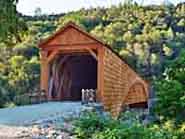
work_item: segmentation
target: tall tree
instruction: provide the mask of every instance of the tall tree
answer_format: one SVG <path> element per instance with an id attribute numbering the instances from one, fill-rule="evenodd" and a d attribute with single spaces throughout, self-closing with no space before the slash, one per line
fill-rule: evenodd
<path id="1" fill-rule="evenodd" d="M 19 0 L 0 0 L 0 41 L 6 42 L 8 40 L 12 40 L 12 36 L 13 38 L 14 36 L 16 41 L 21 41 L 20 38 L 19 36 L 18 38 L 18 30 L 23 27 L 23 23 L 20 19 L 19 21 L 17 10 L 16 12 L 16 5 L 18 1 Z"/>

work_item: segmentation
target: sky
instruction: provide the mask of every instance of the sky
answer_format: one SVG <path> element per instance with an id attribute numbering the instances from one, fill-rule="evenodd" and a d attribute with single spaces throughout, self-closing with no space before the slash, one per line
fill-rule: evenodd
<path id="1" fill-rule="evenodd" d="M 54 14 L 62 13 L 66 13 L 66 12 L 79 10 L 81 8 L 98 7 L 109 7 L 112 5 L 117 5 L 121 2 L 123 2 L 123 0 L 19 0 L 19 2 L 17 6 L 17 10 L 22 13 L 26 15 L 34 15 L 36 7 L 37 8 L 41 8 L 42 12 L 42 14 L 49 14 L 56 13 Z M 135 0 L 140 3 L 143 1 L 144 1 L 143 3 L 144 5 L 153 4 L 158 4 L 162 3 L 163 0 Z M 172 3 L 177 4 L 177 3 L 185 1 L 185 0 L 170 0 Z"/>

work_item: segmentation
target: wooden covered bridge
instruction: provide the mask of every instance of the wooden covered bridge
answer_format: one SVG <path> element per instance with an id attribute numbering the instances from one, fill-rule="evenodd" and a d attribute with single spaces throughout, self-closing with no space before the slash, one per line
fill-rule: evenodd
<path id="1" fill-rule="evenodd" d="M 41 89 L 46 91 L 45 92 L 48 100 L 57 100 L 62 101 L 66 100 L 75 101 L 81 101 L 81 90 L 87 88 L 96 89 L 97 91 L 96 100 L 103 103 L 104 109 L 110 111 L 113 115 L 117 116 L 122 109 L 122 106 L 126 104 L 128 105 L 135 104 L 146 103 L 148 99 L 148 84 L 133 70 L 124 61 L 118 54 L 113 51 L 111 47 L 106 44 L 88 33 L 75 24 L 71 22 L 67 24 L 54 34 L 47 39 L 41 42 L 39 45 L 41 57 Z"/>

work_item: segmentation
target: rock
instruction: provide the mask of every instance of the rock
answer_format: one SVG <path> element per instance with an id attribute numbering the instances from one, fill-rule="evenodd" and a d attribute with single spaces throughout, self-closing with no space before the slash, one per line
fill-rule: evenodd
<path id="1" fill-rule="evenodd" d="M 67 133 L 66 132 L 62 132 L 59 136 L 56 137 L 56 139 L 71 139 L 70 135 Z"/>
<path id="2" fill-rule="evenodd" d="M 92 112 L 96 111 L 95 110 L 93 107 L 89 106 L 83 106 L 82 111 L 81 109 L 81 113 Z"/>
<path id="3" fill-rule="evenodd" d="M 86 105 L 83 105 L 82 109 L 81 110 L 81 114 L 88 112 L 97 112 L 99 114 L 103 114 L 104 110 L 102 105 L 99 103 L 90 103 Z"/>
<path id="4" fill-rule="evenodd" d="M 66 112 L 60 111 L 62 112 L 57 112 L 53 114 L 48 115 L 45 117 L 40 117 L 36 120 L 32 119 L 30 120 L 26 120 L 24 126 L 26 125 L 26 127 L 22 129 L 18 129 L 19 132 L 18 137 L 32 139 L 73 139 L 74 137 L 70 135 L 72 135 L 74 127 L 72 123 L 73 120 L 80 117 L 81 115 L 81 113 L 92 112 L 96 112 L 100 114 L 101 112 L 105 113 L 103 112 L 103 108 L 100 104 L 94 103 L 89 103 L 88 105 L 80 106 L 80 109 L 74 109 L 76 110 L 68 109 L 64 111 Z M 71 105 L 68 106 L 71 107 Z M 16 133 L 17 135 L 17 130 Z"/>
<path id="5" fill-rule="evenodd" d="M 55 130 L 49 130 L 48 135 L 46 137 L 50 138 L 58 136 L 60 133 Z"/>
<path id="6" fill-rule="evenodd" d="M 67 124 L 66 122 L 64 123 L 63 124 L 61 128 L 61 130 L 66 132 L 71 133 L 74 128 L 74 126 L 72 125 L 73 124 L 68 122 Z"/>
<path id="7" fill-rule="evenodd" d="M 62 135 L 60 135 L 55 138 L 57 139 L 63 139 Z"/>
<path id="8" fill-rule="evenodd" d="M 146 125 L 147 125 L 154 122 L 160 122 L 159 116 L 158 118 L 156 115 L 154 115 L 150 114 L 152 115 L 147 115 L 145 119 L 143 120 L 143 124 Z"/>
<path id="9" fill-rule="evenodd" d="M 39 127 L 35 125 L 34 127 L 33 125 L 31 132 L 34 134 L 39 134 L 40 132 L 40 128 Z"/>

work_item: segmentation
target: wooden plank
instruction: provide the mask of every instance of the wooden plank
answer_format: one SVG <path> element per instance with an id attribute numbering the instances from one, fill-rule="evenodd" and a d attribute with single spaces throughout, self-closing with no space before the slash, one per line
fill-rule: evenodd
<path id="1" fill-rule="evenodd" d="M 97 83 L 98 97 L 100 98 L 97 98 L 101 101 L 103 101 L 103 97 L 104 85 L 104 78 L 103 80 L 104 72 L 104 67 L 103 63 L 104 55 L 104 48 L 102 47 L 103 48 L 99 48 L 98 51 L 98 63 L 97 70 L 98 72 L 97 77 L 98 75 L 97 79 Z"/>
<path id="2" fill-rule="evenodd" d="M 53 61 L 53 59 L 58 53 L 57 49 L 56 51 L 55 49 L 54 52 L 53 50 L 49 56 L 48 56 L 47 61 L 49 64 L 52 59 Z"/>
<path id="3" fill-rule="evenodd" d="M 58 44 L 48 45 L 41 49 L 44 50 L 50 51 L 53 50 L 80 50 L 81 49 L 82 50 L 86 50 L 86 48 L 95 49 L 100 48 L 98 47 L 103 47 L 99 45 L 94 43 L 89 43 L 85 44 L 70 44 L 66 45 Z"/>
<path id="4" fill-rule="evenodd" d="M 104 51 L 105 47 L 102 47 L 100 50 L 101 55 L 100 56 L 100 61 L 101 59 L 100 64 L 101 64 L 100 75 L 101 81 L 100 79 L 101 85 L 101 94 L 102 100 L 103 102 L 104 92 Z"/>
<path id="5" fill-rule="evenodd" d="M 47 61 L 47 59 L 48 51 L 41 51 L 40 55 L 41 59 L 40 57 L 41 61 L 41 79 L 40 80 L 41 84 L 40 82 L 41 86 L 41 90 L 44 90 L 46 94 L 47 98 L 48 99 L 49 99 L 48 96 L 48 88 L 49 74 L 49 65 Z"/>
<path id="6" fill-rule="evenodd" d="M 101 93 L 101 88 L 100 79 L 100 75 L 101 69 L 100 71 L 101 65 L 100 60 L 101 62 L 100 53 L 100 48 L 97 50 L 98 59 L 97 63 L 98 61 L 97 66 L 97 100 L 100 101 L 101 101 L 102 98 Z"/>
<path id="7" fill-rule="evenodd" d="M 58 36 L 54 37 L 53 40 L 50 41 L 46 44 L 57 44 L 55 43 L 59 44 L 62 43 L 66 44 L 77 43 L 96 43 L 98 42 L 92 39 L 88 36 L 85 34 L 84 34 L 76 29 L 72 27 L 68 27 L 66 30 L 58 34 Z"/>
<path id="8" fill-rule="evenodd" d="M 80 27 L 73 23 L 69 23 L 63 27 L 56 32 L 48 38 L 43 41 L 39 44 L 39 47 L 42 48 L 46 46 L 46 44 L 48 44 L 52 42 L 52 43 L 56 43 L 56 42 L 60 43 L 64 41 L 65 42 L 68 41 L 67 43 L 71 42 L 72 40 L 76 42 L 81 42 L 82 39 L 82 42 L 96 42 L 97 44 L 106 45 L 106 44 L 94 36 L 93 36 L 87 32 L 80 28 Z M 65 37 L 60 37 L 63 36 Z M 63 41 L 61 41 L 62 39 Z M 70 33 L 71 32 L 73 33 Z"/>
<path id="9" fill-rule="evenodd" d="M 92 49 L 88 48 L 86 48 L 88 51 L 93 57 L 93 59 L 94 57 L 97 62 L 98 60 L 97 55 L 96 54 Z"/>
<path id="10" fill-rule="evenodd" d="M 64 55 L 62 54 L 76 55 L 90 55 L 88 51 L 86 50 L 68 50 L 62 51 L 63 50 L 59 51 L 59 54 Z"/>

